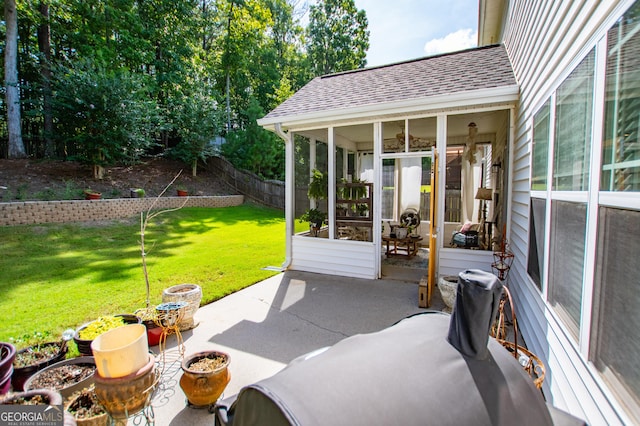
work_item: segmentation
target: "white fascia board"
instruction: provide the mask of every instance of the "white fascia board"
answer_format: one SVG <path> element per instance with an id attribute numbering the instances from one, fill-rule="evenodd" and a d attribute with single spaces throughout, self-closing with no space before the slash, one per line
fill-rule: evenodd
<path id="1" fill-rule="evenodd" d="M 277 117 L 267 119 L 263 118 L 256 121 L 259 125 L 271 131 L 278 122 L 285 128 L 297 127 L 315 123 L 340 122 L 348 120 L 355 120 L 373 116 L 377 117 L 391 115 L 408 114 L 420 111 L 436 111 L 486 104 L 518 102 L 520 88 L 516 85 L 447 94 L 421 98 L 349 108 L 315 112 L 306 114 Z"/>

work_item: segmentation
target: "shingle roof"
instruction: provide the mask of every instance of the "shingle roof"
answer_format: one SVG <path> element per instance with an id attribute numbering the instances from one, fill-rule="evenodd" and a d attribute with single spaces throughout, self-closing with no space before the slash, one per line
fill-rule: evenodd
<path id="1" fill-rule="evenodd" d="M 502 45 L 493 45 L 393 64 L 316 77 L 263 118 L 268 120 L 341 109 L 416 99 L 483 89 L 517 85 L 512 68 L 505 49 Z"/>

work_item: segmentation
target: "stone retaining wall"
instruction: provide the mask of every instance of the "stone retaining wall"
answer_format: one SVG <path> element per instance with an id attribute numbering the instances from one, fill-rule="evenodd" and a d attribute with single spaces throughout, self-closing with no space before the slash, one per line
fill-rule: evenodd
<path id="1" fill-rule="evenodd" d="M 37 201 L 0 203 L 0 226 L 46 223 L 77 222 L 100 220 L 106 220 L 131 217 L 137 215 L 142 211 L 146 211 L 156 198 L 123 198 L 118 199 L 91 200 Z M 185 207 L 207 207 L 211 208 L 237 206 L 244 203 L 244 195 L 231 195 L 229 196 L 207 196 L 187 197 Z M 162 197 L 153 209 L 178 208 L 185 202 L 185 197 Z"/>

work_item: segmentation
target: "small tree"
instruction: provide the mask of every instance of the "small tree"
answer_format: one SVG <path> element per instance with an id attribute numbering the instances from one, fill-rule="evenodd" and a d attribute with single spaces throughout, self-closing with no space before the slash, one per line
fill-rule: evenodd
<path id="1" fill-rule="evenodd" d="M 194 178 L 197 174 L 197 167 L 198 161 L 204 161 L 215 154 L 211 142 L 219 133 L 223 126 L 223 112 L 220 108 L 214 96 L 202 89 L 174 101 L 173 127 L 181 141 L 171 151 L 169 155 L 190 165 Z"/>
<path id="2" fill-rule="evenodd" d="M 118 162 L 133 163 L 153 144 L 152 133 L 160 121 L 160 115 L 156 103 L 147 95 L 145 80 L 139 75 L 133 74 L 124 69 L 110 71 L 90 61 L 81 61 L 70 67 L 60 67 L 55 72 L 53 105 L 56 117 L 58 118 L 56 135 L 70 152 L 75 152 L 78 160 L 92 165 L 94 170 L 94 178 L 102 179 L 104 170 L 103 166 Z"/>

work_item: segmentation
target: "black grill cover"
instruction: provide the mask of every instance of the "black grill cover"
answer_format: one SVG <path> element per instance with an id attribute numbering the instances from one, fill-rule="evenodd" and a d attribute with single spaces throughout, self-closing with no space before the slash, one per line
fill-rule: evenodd
<path id="1" fill-rule="evenodd" d="M 458 294 L 454 316 L 432 312 L 415 315 L 379 332 L 349 337 L 317 355 L 294 361 L 274 376 L 242 389 L 235 400 L 223 401 L 216 406 L 216 422 L 232 426 L 263 425 L 547 425 L 554 424 L 541 393 L 511 354 L 493 339 L 488 339 L 487 316 L 493 315 L 500 285 L 486 276 L 466 271 L 459 287 L 478 286 L 482 288 L 462 289 Z M 471 312 L 462 312 L 467 307 L 460 299 L 473 300 Z M 454 342 L 464 350 L 459 352 L 449 341 Z M 481 330 L 484 336 L 476 336 Z"/>

